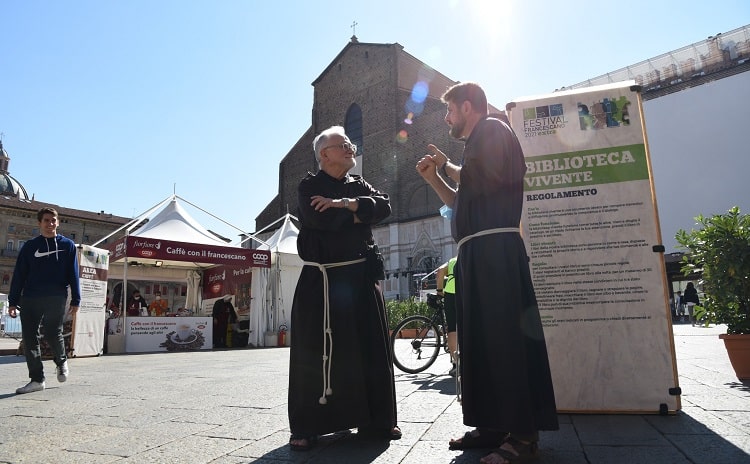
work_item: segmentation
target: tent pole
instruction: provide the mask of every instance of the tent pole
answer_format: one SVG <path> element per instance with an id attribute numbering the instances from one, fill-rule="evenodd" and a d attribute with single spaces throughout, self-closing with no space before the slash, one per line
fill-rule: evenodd
<path id="1" fill-rule="evenodd" d="M 125 251 L 123 263 L 123 281 L 121 295 L 122 304 L 121 305 L 121 311 L 123 318 L 123 323 L 122 332 L 124 339 L 124 352 L 127 353 L 128 351 L 127 320 L 127 310 L 126 306 L 127 300 L 126 296 L 127 290 L 128 249 L 127 248 L 128 236 L 126 232 L 124 246 L 125 244 Z"/>
<path id="2" fill-rule="evenodd" d="M 96 246 L 100 244 L 111 237 L 114 236 L 123 230 L 126 230 L 126 235 L 137 225 L 144 219 L 150 215 L 154 211 L 172 199 L 172 197 L 169 197 L 140 215 L 130 221 L 116 230 L 97 241 L 90 246 Z"/>

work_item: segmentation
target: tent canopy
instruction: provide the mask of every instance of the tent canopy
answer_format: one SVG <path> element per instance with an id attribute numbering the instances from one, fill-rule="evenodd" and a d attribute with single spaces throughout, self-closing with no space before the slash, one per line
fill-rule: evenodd
<path id="1" fill-rule="evenodd" d="M 165 206 L 143 226 L 114 242 L 109 248 L 112 252 L 111 263 L 126 259 L 144 264 L 155 264 L 160 260 L 164 267 L 204 268 L 219 264 L 261 267 L 270 267 L 271 261 L 270 251 L 249 249 L 229 245 L 210 232 L 188 214 L 173 195 Z M 140 223 L 152 213 L 154 208 L 130 223 L 130 230 Z"/>
<path id="2" fill-rule="evenodd" d="M 297 238 L 299 231 L 292 220 L 298 220 L 293 215 L 287 214 L 273 223 L 269 227 L 283 220 L 282 224 L 266 242 L 260 246 L 258 251 L 270 250 L 272 267 L 265 269 L 261 269 L 252 275 L 252 292 L 250 326 L 251 330 L 250 343 L 256 346 L 265 346 L 264 334 L 275 332 L 281 324 L 285 324 L 291 330 L 289 319 L 296 285 L 304 263 L 297 253 Z"/>
<path id="3" fill-rule="evenodd" d="M 218 246 L 226 246 L 226 243 L 210 232 L 190 216 L 184 208 L 178 202 L 174 196 L 169 204 L 156 214 L 150 221 L 130 235 L 145 238 L 163 239 L 168 238 L 175 239 L 179 237 L 180 241 L 185 242 Z"/>
<path id="4" fill-rule="evenodd" d="M 292 221 L 295 217 L 289 214 L 282 217 L 283 221 L 282 225 L 266 242 L 266 243 L 258 247 L 259 250 L 269 250 L 274 253 L 285 253 L 297 255 L 297 237 L 299 233 L 299 230 Z"/>

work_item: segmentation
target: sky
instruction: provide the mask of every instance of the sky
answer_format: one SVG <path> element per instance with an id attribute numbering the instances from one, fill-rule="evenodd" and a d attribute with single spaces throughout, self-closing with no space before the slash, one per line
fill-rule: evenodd
<path id="1" fill-rule="evenodd" d="M 499 108 L 519 97 L 543 94 L 605 74 L 750 23 L 750 3 L 746 0 L 717 0 L 709 2 L 634 0 L 629 2 L 493 0 L 329 1 L 150 0 L 106 1 L 0 0 L 0 129 L 3 145 L 11 159 L 9 171 L 36 200 L 76 209 L 136 217 L 175 194 L 197 207 L 187 211 L 205 226 L 237 242 L 239 233 L 255 231 L 255 219 L 278 192 L 278 164 L 312 123 L 313 82 L 355 35 L 361 43 L 401 43 L 405 51 L 455 81 L 478 81 L 485 89 L 490 103 Z"/>

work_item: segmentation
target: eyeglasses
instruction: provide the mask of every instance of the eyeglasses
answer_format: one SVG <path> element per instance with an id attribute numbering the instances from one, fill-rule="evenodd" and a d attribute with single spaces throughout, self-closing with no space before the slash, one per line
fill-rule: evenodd
<path id="1" fill-rule="evenodd" d="M 358 152 L 357 151 L 357 145 L 353 143 L 349 142 L 344 142 L 344 143 L 332 145 L 327 146 L 322 149 L 325 150 L 329 148 L 333 148 L 337 147 L 343 149 L 344 151 L 348 151 L 350 150 L 354 153 Z"/>

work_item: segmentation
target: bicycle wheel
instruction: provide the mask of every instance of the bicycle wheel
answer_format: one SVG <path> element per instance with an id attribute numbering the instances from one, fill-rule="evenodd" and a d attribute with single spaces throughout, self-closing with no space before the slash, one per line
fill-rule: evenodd
<path id="1" fill-rule="evenodd" d="M 415 315 L 406 318 L 399 323 L 394 330 L 391 339 L 394 363 L 400 370 L 409 373 L 418 373 L 423 371 L 434 363 L 440 351 L 441 344 L 441 337 L 439 329 L 429 318 L 419 315 Z"/>

